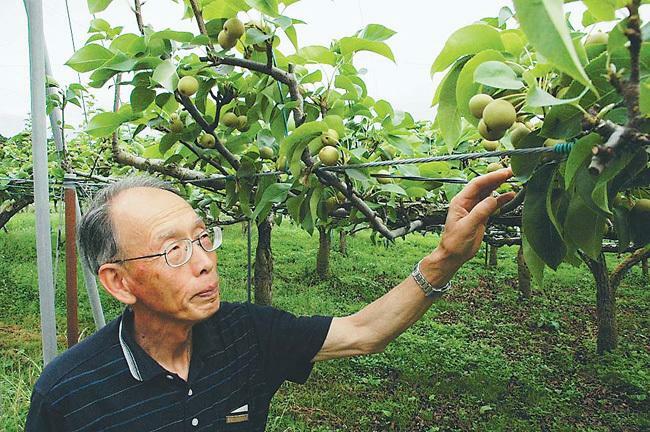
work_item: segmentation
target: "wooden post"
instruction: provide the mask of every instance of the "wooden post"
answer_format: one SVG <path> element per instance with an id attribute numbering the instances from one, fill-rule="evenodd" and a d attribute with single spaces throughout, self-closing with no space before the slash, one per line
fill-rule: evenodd
<path id="1" fill-rule="evenodd" d="M 68 349 L 78 342 L 78 303 L 77 270 L 76 241 L 76 191 L 73 183 L 74 179 L 67 175 L 64 180 L 65 222 L 66 244 L 66 289 L 67 343 Z"/>

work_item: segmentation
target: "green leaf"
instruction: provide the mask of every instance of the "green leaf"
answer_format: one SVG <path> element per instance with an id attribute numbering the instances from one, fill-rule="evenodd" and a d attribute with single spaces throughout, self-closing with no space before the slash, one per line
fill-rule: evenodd
<path id="1" fill-rule="evenodd" d="M 308 63 L 315 63 L 326 64 L 334 66 L 336 59 L 336 55 L 327 48 L 323 46 L 314 45 L 304 47 L 297 51 L 296 56 L 289 56 L 289 58 L 299 57 L 303 59 Z"/>
<path id="2" fill-rule="evenodd" d="M 570 240 L 574 244 L 593 259 L 596 259 L 601 250 L 603 236 L 606 220 L 603 216 L 593 211 L 587 206 L 579 195 L 573 195 L 570 200 L 564 225 L 564 233 Z"/>
<path id="3" fill-rule="evenodd" d="M 431 75 L 444 70 L 461 57 L 465 55 L 478 53 L 488 49 L 494 49 L 500 51 L 504 48 L 499 32 L 495 28 L 488 25 L 479 23 L 470 25 L 462 28 L 453 33 L 446 42 L 443 49 L 435 60 L 431 68 Z"/>
<path id="4" fill-rule="evenodd" d="M 203 18 L 207 21 L 219 18 L 228 18 L 235 17 L 239 11 L 246 11 L 250 9 L 250 7 L 245 0 L 221 0 L 217 1 L 213 1 L 202 8 Z"/>
<path id="5" fill-rule="evenodd" d="M 301 167 L 300 160 L 301 152 L 314 137 L 318 134 L 320 134 L 328 129 L 327 123 L 319 121 L 314 121 L 310 122 L 307 122 L 297 128 L 288 136 L 284 140 L 280 146 L 280 155 L 285 155 L 290 162 L 290 167 L 291 171 L 294 175 L 298 175 Z"/>
<path id="6" fill-rule="evenodd" d="M 545 117 L 542 129 L 542 134 L 547 137 L 561 139 L 569 139 L 575 137 L 582 131 L 581 120 L 584 116 L 581 110 L 571 105 L 561 105 L 552 107 L 550 111 Z M 622 99 L 617 92 L 610 84 L 605 73 L 609 58 L 608 54 L 604 52 L 596 58 L 591 61 L 585 68 L 588 75 L 600 92 L 600 97 L 595 96 L 594 94 L 589 92 L 582 97 L 580 104 L 586 111 L 596 105 L 603 107 L 613 103 L 617 103 Z M 574 81 L 569 87 L 566 97 L 571 98 L 575 97 L 583 93 L 585 87 L 578 82 Z"/>
<path id="7" fill-rule="evenodd" d="M 343 55 L 347 55 L 355 53 L 359 51 L 369 51 L 374 52 L 387 58 L 394 62 L 395 62 L 394 56 L 389 46 L 383 42 L 364 39 L 356 37 L 345 37 L 339 40 L 341 52 Z"/>
<path id="8" fill-rule="evenodd" d="M 405 190 L 400 186 L 396 184 L 384 184 L 380 185 L 380 190 L 391 193 L 393 193 L 406 196 L 407 194 Z"/>
<path id="9" fill-rule="evenodd" d="M 322 80 L 322 71 L 319 69 L 307 74 L 300 78 L 300 83 L 303 84 L 307 84 L 319 82 Z"/>
<path id="10" fill-rule="evenodd" d="M 287 183 L 275 183 L 267 187 L 258 203 L 257 202 L 256 208 L 252 215 L 252 218 L 256 219 L 258 215 L 262 212 L 267 204 L 274 203 L 281 203 L 286 199 L 291 188 L 291 184 Z M 293 219 L 297 220 L 296 218 Z"/>
<path id="11" fill-rule="evenodd" d="M 164 61 L 159 65 L 155 69 L 152 76 L 152 81 L 159 84 L 164 88 L 169 91 L 173 93 L 176 89 L 179 78 L 176 72 L 176 68 L 172 61 L 168 59 Z"/>
<path id="12" fill-rule="evenodd" d="M 528 180 L 539 163 L 542 156 L 538 154 L 531 154 L 527 155 L 512 155 L 511 160 L 511 166 L 516 179 L 523 182 Z M 545 138 L 540 136 L 538 131 L 533 131 L 521 140 L 516 149 L 523 149 L 541 147 L 544 145 Z"/>
<path id="13" fill-rule="evenodd" d="M 287 37 L 292 44 L 295 50 L 298 50 L 299 48 L 297 36 L 296 28 L 292 25 L 284 29 L 284 31 Z"/>
<path id="14" fill-rule="evenodd" d="M 88 124 L 87 129 L 87 133 L 95 137 L 101 137 L 108 136 L 118 128 L 125 120 L 124 116 L 114 112 L 106 112 L 104 113 L 99 113 L 92 118 Z"/>
<path id="15" fill-rule="evenodd" d="M 134 112 L 141 112 L 147 108 L 154 100 L 156 96 L 156 92 L 146 87 L 139 86 L 134 88 L 131 92 L 130 96 L 130 100 L 131 106 Z"/>
<path id="16" fill-rule="evenodd" d="M 522 229 L 534 252 L 552 269 L 556 269 L 563 260 L 567 251 L 563 239 L 549 216 L 546 201 L 557 164 L 547 164 L 540 167 L 535 173 L 527 185 L 522 218 Z"/>
<path id="17" fill-rule="evenodd" d="M 176 30 L 167 29 L 151 34 L 149 38 L 151 40 L 161 39 L 165 39 L 172 40 L 185 43 L 192 41 L 195 37 L 193 33 L 189 32 L 175 31 Z"/>
<path id="18" fill-rule="evenodd" d="M 601 142 L 601 138 L 598 134 L 592 133 L 575 142 L 573 145 L 566 164 L 564 176 L 565 180 L 565 188 L 568 190 L 573 183 L 574 178 L 577 171 L 585 168 L 585 161 L 591 156 L 593 147 Z"/>
<path id="19" fill-rule="evenodd" d="M 323 191 L 323 187 L 319 185 L 313 189 L 309 202 L 309 209 L 312 221 L 316 221 L 317 219 L 318 210 L 322 195 Z"/>
<path id="20" fill-rule="evenodd" d="M 87 2 L 90 15 L 91 14 L 95 14 L 103 11 L 111 4 L 112 0 L 88 0 Z"/>
<path id="21" fill-rule="evenodd" d="M 616 19 L 615 12 L 617 8 L 617 0 L 584 0 L 584 2 L 587 7 L 589 12 L 596 20 L 601 21 L 611 21 Z"/>
<path id="22" fill-rule="evenodd" d="M 578 102 L 582 97 L 584 93 L 574 98 L 568 99 L 559 99 L 537 86 L 535 86 L 530 88 L 527 94 L 527 105 L 531 107 L 546 107 L 559 105 L 574 104 Z"/>
<path id="23" fill-rule="evenodd" d="M 443 88 L 441 89 L 439 107 L 436 120 L 439 124 L 440 130 L 448 151 L 451 153 L 457 144 L 461 131 L 461 117 L 456 98 L 456 87 L 459 76 L 465 61 L 458 61 L 448 74 L 443 84 Z"/>
<path id="24" fill-rule="evenodd" d="M 517 58 L 523 53 L 526 45 L 525 36 L 520 29 L 509 29 L 501 32 L 501 37 L 505 50 Z"/>
<path id="25" fill-rule="evenodd" d="M 629 152 L 618 152 L 615 158 L 608 163 L 604 170 L 600 174 L 596 182 L 592 193 L 592 197 L 595 202 L 606 215 L 611 215 L 609 201 L 608 187 L 613 179 L 624 170 L 628 168 L 628 166 L 633 164 L 634 160 L 637 156 L 636 152 L 627 151 Z"/>
<path id="26" fill-rule="evenodd" d="M 256 9 L 262 13 L 271 17 L 275 17 L 279 15 L 278 4 L 277 0 L 245 0 L 248 5 Z"/>
<path id="27" fill-rule="evenodd" d="M 584 70 L 577 54 L 565 19 L 562 0 L 513 0 L 518 20 L 529 41 L 538 52 L 559 69 L 591 89 L 594 93 L 598 93 Z"/>
<path id="28" fill-rule="evenodd" d="M 534 281 L 541 287 L 543 286 L 543 278 L 545 265 L 543 260 L 537 255 L 531 246 L 524 234 L 522 234 L 522 246 L 523 250 L 524 260 L 530 271 Z"/>
<path id="29" fill-rule="evenodd" d="M 393 36 L 396 32 L 382 25 L 378 24 L 369 24 L 363 29 L 359 32 L 358 36 L 364 39 L 374 41 L 383 41 L 388 39 Z"/>
<path id="30" fill-rule="evenodd" d="M 481 85 L 474 82 L 474 74 L 476 69 L 485 62 L 490 61 L 505 61 L 504 57 L 500 52 L 493 50 L 486 50 L 476 55 L 466 62 L 458 78 L 456 86 L 456 95 L 457 105 L 460 112 L 461 116 L 474 125 L 478 125 L 479 120 L 472 115 L 469 109 L 469 102 L 472 97 L 479 92 Z"/>
<path id="31" fill-rule="evenodd" d="M 639 106 L 641 114 L 646 115 L 650 114 L 650 78 L 645 78 L 647 79 L 642 80 L 640 84 L 640 97 Z"/>
<path id="32" fill-rule="evenodd" d="M 474 81 L 481 84 L 500 89 L 507 89 L 516 90 L 522 88 L 524 85 L 513 70 L 503 62 L 495 61 L 487 61 L 477 67 L 474 73 Z"/>
<path id="33" fill-rule="evenodd" d="M 88 31 L 89 33 L 98 32 L 106 32 L 110 30 L 111 28 L 110 24 L 105 20 L 100 18 L 97 18 L 92 20 Z"/>
<path id="34" fill-rule="evenodd" d="M 77 72 L 88 72 L 96 69 L 101 66 L 114 56 L 114 53 L 100 45 L 96 44 L 89 44 L 76 51 L 73 55 L 65 64 L 69 66 Z"/>
<path id="35" fill-rule="evenodd" d="M 250 45 L 260 44 L 260 43 L 265 41 L 271 38 L 272 36 L 271 34 L 267 34 L 254 27 L 252 27 L 246 30 L 246 43 Z"/>
<path id="36" fill-rule="evenodd" d="M 162 157 L 168 151 L 179 139 L 179 135 L 175 133 L 166 133 L 161 139 L 159 145 L 159 151 Z"/>
<path id="37" fill-rule="evenodd" d="M 624 252 L 628 247 L 631 241 L 631 228 L 628 220 L 629 216 L 629 210 L 624 207 L 614 207 L 612 210 L 613 216 L 612 220 L 618 241 L 618 248 L 619 252 Z"/>

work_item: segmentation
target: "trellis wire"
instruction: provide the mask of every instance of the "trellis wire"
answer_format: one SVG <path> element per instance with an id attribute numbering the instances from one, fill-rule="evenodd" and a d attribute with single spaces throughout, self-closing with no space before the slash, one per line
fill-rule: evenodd
<path id="1" fill-rule="evenodd" d="M 561 143 L 551 147 L 540 147 L 524 149 L 520 149 L 474 153 L 455 154 L 396 160 L 378 161 L 358 164 L 324 167 L 317 168 L 322 171 L 333 171 L 338 172 L 350 169 L 370 168 L 375 167 L 425 163 L 439 161 L 465 161 L 477 159 L 497 157 L 527 155 L 532 155 L 549 153 L 564 154 L 568 154 L 572 147 L 572 143 Z"/>
<path id="2" fill-rule="evenodd" d="M 393 166 L 411 164 L 418 164 L 439 161 L 463 161 L 486 158 L 509 156 L 538 155 L 541 154 L 566 154 L 570 153 L 572 147 L 572 143 L 559 143 L 552 147 L 542 147 L 475 153 L 454 154 L 417 158 L 403 159 L 380 161 L 358 164 L 334 166 L 330 167 L 318 167 L 317 170 L 339 172 L 351 169 L 369 168 L 383 166 Z M 230 180 L 259 177 L 273 175 L 279 175 L 288 173 L 288 171 L 272 171 L 240 176 L 234 175 L 216 175 L 206 179 L 202 179 L 184 180 L 183 183 L 188 183 L 198 185 L 205 183 L 210 183 L 220 180 Z M 457 182 L 457 179 L 450 179 L 450 182 Z M 427 178 L 428 182 L 435 180 Z"/>

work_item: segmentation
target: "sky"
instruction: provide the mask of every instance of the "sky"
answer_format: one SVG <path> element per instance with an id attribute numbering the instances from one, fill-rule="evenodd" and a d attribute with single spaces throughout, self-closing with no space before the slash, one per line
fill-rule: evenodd
<path id="1" fill-rule="evenodd" d="M 395 55 L 396 63 L 372 53 L 359 53 L 355 58 L 356 67 L 368 69 L 364 77 L 371 97 L 388 100 L 396 109 L 409 112 L 418 120 L 433 119 L 434 112 L 430 105 L 434 90 L 441 74 L 432 79 L 429 74 L 430 65 L 443 47 L 448 36 L 458 29 L 487 16 L 496 16 L 502 6 L 511 6 L 511 1 L 458 0 L 451 2 L 416 0 L 303 0 L 287 8 L 285 15 L 303 20 L 308 24 L 297 26 L 299 46 L 328 45 L 332 39 L 350 35 L 368 24 L 375 23 L 381 24 L 397 32 L 388 42 Z M 27 22 L 22 0 L 1 0 L 4 18 L 0 31 L 0 92 L 2 99 L 0 106 L 0 135 L 11 136 L 22 129 L 29 114 L 29 68 Z M 74 52 L 67 18 L 65 0 L 44 0 L 44 32 L 54 76 L 60 84 L 69 84 L 78 80 L 77 73 L 63 64 Z M 169 0 L 150 0 L 143 2 L 144 24 L 151 24 L 157 31 L 171 26 L 176 29 L 195 31 L 195 23 L 189 20 L 181 21 L 182 7 Z M 91 18 L 85 0 L 68 0 L 75 43 L 78 50 L 88 37 L 87 31 Z M 128 0 L 114 0 L 107 10 L 96 16 L 109 21 L 113 26 L 123 25 L 126 32 L 138 32 Z M 91 89 L 101 107 L 111 109 L 111 96 L 109 91 Z M 83 117 L 80 109 L 72 107 L 65 111 L 69 121 L 77 122 Z M 291 45 L 287 44 L 280 47 L 285 55 L 293 53 Z M 81 82 L 85 83 L 90 74 L 81 74 Z"/>

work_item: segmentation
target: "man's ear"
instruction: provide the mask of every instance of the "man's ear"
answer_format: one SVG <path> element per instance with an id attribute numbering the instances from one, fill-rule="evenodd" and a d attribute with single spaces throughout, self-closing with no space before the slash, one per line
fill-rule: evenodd
<path id="1" fill-rule="evenodd" d="M 101 266 L 98 271 L 98 276 L 102 284 L 111 295 L 123 304 L 132 305 L 136 302 L 136 298 L 130 291 L 126 277 L 125 270 L 121 265 L 114 263 L 108 263 Z"/>

